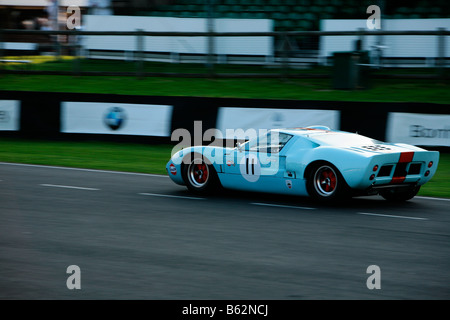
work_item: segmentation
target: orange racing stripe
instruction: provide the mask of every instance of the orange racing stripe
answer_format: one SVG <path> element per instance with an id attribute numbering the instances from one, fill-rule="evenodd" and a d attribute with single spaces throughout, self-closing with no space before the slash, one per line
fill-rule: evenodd
<path id="1" fill-rule="evenodd" d="M 414 156 L 414 152 L 402 152 L 400 155 L 400 157 L 398 163 L 407 163 L 412 162 L 413 156 Z M 405 176 L 395 177 L 393 177 L 390 183 L 391 184 L 398 184 L 403 183 L 406 178 L 406 174 Z"/>
<path id="2" fill-rule="evenodd" d="M 400 156 L 399 163 L 407 163 L 412 162 L 413 156 L 414 156 L 414 152 L 402 152 Z"/>

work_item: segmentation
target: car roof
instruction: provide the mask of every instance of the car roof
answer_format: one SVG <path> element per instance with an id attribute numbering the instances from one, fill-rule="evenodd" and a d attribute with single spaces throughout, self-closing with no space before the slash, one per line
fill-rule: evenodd
<path id="1" fill-rule="evenodd" d="M 297 128 L 275 129 L 277 131 L 281 133 L 291 134 L 291 135 L 303 137 L 311 141 L 320 145 L 347 147 L 363 145 L 370 145 L 383 142 L 355 133 L 337 130 L 332 130 L 327 127 L 321 126 L 316 126 L 312 127 L 301 127 Z"/>
<path id="2" fill-rule="evenodd" d="M 323 126 L 314 126 L 312 127 L 302 127 L 290 128 L 274 129 L 272 130 L 277 131 L 297 136 L 303 136 L 320 135 L 330 133 L 346 133 L 341 131 L 331 130 L 330 128 Z"/>

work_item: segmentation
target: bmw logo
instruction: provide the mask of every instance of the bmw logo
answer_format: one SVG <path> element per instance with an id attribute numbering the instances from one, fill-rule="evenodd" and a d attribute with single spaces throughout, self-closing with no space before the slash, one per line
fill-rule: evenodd
<path id="1" fill-rule="evenodd" d="M 126 120 L 126 115 L 124 109 L 119 107 L 112 107 L 107 110 L 104 119 L 105 124 L 112 130 L 117 130 L 121 128 Z"/>

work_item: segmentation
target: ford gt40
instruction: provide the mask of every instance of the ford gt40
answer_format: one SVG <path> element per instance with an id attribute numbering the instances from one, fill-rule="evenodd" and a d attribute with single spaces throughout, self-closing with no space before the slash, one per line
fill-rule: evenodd
<path id="1" fill-rule="evenodd" d="M 320 201 L 333 201 L 353 196 L 378 194 L 390 201 L 405 201 L 414 197 L 422 186 L 432 178 L 438 168 L 439 152 L 426 150 L 416 146 L 400 143 L 385 143 L 354 133 L 335 130 L 320 126 L 301 128 L 277 129 L 270 130 L 244 143 L 231 147 L 207 146 L 191 146 L 180 150 L 172 155 L 166 166 L 168 174 L 175 183 L 186 186 L 190 191 L 197 193 L 207 193 L 223 188 L 248 191 L 308 196 Z"/>

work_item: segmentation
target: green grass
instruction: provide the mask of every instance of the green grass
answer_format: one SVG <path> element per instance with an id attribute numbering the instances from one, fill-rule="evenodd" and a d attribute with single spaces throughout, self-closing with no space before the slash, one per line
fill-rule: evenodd
<path id="1" fill-rule="evenodd" d="M 169 145 L 151 145 L 124 143 L 90 141 L 86 142 L 42 141 L 38 141 L 8 138 L 0 138 L 0 162 L 9 162 L 83 168 L 120 171 L 160 174 L 166 174 L 165 166 L 171 155 L 173 146 Z M 437 173 L 430 182 L 424 185 L 418 194 L 422 196 L 441 197 L 450 198 L 450 154 L 441 154 Z"/>
<path id="2" fill-rule="evenodd" d="M 17 60 L 25 59 L 33 62 L 25 68 L 30 70 L 41 71 L 67 71 L 71 72 L 79 68 L 80 71 L 103 71 L 126 72 L 136 72 L 138 66 L 137 62 L 133 61 L 90 59 L 83 58 L 77 60 L 70 56 L 62 56 L 59 60 L 57 57 L 45 56 L 15 56 L 13 57 L 5 57 L 6 59 Z M 284 73 L 295 74 L 310 74 L 331 75 L 333 71 L 333 66 L 300 66 L 302 67 L 289 66 L 272 65 L 228 64 L 218 63 L 213 66 L 214 72 L 221 74 L 244 73 L 251 73 L 280 74 Z M 163 72 L 167 73 L 202 74 L 207 74 L 210 70 L 204 63 L 176 63 L 143 61 L 141 65 L 143 72 L 149 72 L 158 73 Z M 390 68 L 386 69 L 372 70 L 372 74 L 378 75 L 407 74 L 433 75 L 437 73 L 437 70 L 433 68 L 424 68 L 394 69 Z M 25 67 L 19 64 L 10 63 L 2 65 L 2 69 L 16 70 Z"/>
<path id="3" fill-rule="evenodd" d="M 446 153 L 441 153 L 437 171 L 431 180 L 420 189 L 419 195 L 422 196 L 439 197 L 450 198 L 450 154 Z"/>
<path id="4" fill-rule="evenodd" d="M 317 100 L 376 102 L 429 102 L 443 104 L 450 104 L 450 83 L 444 79 L 413 79 L 412 74 L 425 75 L 434 75 L 438 70 L 430 68 L 390 69 L 371 70 L 372 75 L 396 75 L 400 73 L 412 77 L 401 79 L 372 79 L 370 89 L 352 90 L 334 90 L 332 81 L 333 67 L 315 66 L 301 69 L 289 68 L 285 69 L 278 66 L 215 64 L 214 69 L 216 73 L 232 75 L 236 73 L 269 74 L 280 75 L 285 72 L 300 75 L 329 75 L 329 78 L 284 79 L 280 78 L 263 78 L 233 78 L 221 79 L 174 77 L 146 77 L 139 79 L 133 76 L 67 76 L 45 75 L 14 75 L 0 74 L 0 89 L 5 90 L 65 92 L 140 95 L 176 96 L 219 97 L 269 99 Z M 143 71 L 157 73 L 205 74 L 209 71 L 202 63 L 177 63 L 143 62 Z M 80 59 L 81 71 L 95 71 L 136 72 L 136 61 L 121 61 Z M 53 61 L 51 57 L 28 57 L 34 62 L 26 68 L 37 71 L 73 71 L 75 61 L 67 58 Z M 13 65 L 2 65 L 3 69 L 15 69 L 24 67 Z"/>
<path id="5" fill-rule="evenodd" d="M 314 100 L 377 102 L 426 102 L 444 104 L 450 103 L 450 84 L 433 80 L 401 80 L 385 79 L 373 80 L 373 88 L 366 90 L 338 90 L 332 89 L 331 79 L 292 79 L 288 80 L 260 78 L 252 79 L 220 79 L 151 77 L 142 79 L 138 79 L 134 77 L 119 77 L 85 76 L 81 77 L 67 76 L 27 75 L 1 75 L 0 80 L 0 89 L 5 90 L 34 91 L 115 94 L 138 95 L 179 96 L 218 97 L 273 99 Z"/>
<path id="6" fill-rule="evenodd" d="M 147 173 L 162 174 L 166 174 L 165 165 L 170 157 L 173 146 L 167 145 L 152 145 L 121 143 L 89 141 L 85 142 L 39 141 L 6 138 L 0 138 L 0 162 L 6 162 L 36 164 L 45 165 L 83 168 Z"/>

